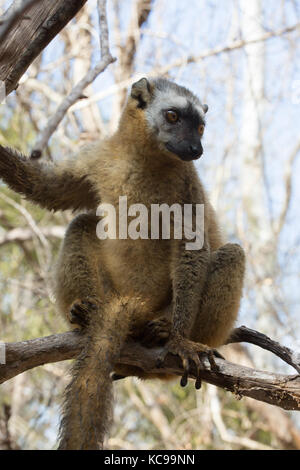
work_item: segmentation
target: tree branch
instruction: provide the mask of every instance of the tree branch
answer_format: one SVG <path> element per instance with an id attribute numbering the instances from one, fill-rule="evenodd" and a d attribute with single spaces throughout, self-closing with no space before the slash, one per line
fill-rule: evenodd
<path id="1" fill-rule="evenodd" d="M 300 375 L 284 375 L 261 371 L 231 363 L 225 360 L 216 358 L 216 362 L 219 367 L 219 372 L 210 370 L 208 361 L 205 362 L 206 369 L 201 371 L 201 377 L 204 381 L 232 392 L 239 398 L 246 396 L 277 406 L 286 410 L 300 410 Z M 85 338 L 83 334 L 76 330 L 74 331 L 17 343 L 5 343 L 6 364 L 0 365 L 0 384 L 25 371 L 44 364 L 71 359 L 77 356 L 83 346 Z M 148 349 L 143 347 L 138 342 L 127 342 L 121 354 L 120 363 L 138 367 L 149 373 L 182 375 L 183 371 L 180 358 L 171 354 L 167 355 L 163 368 L 157 368 L 157 360 L 161 352 L 161 348 Z M 246 341 L 272 351 L 299 371 L 299 355 L 273 341 L 260 333 L 243 327 L 235 330 L 235 341 Z M 196 371 L 191 368 L 191 377 L 195 378 Z"/>
<path id="2" fill-rule="evenodd" d="M 57 0 L 54 2 L 51 0 L 40 0 L 31 4 L 27 9 L 27 17 L 26 22 L 22 23 L 22 16 L 16 14 L 16 21 L 14 26 L 9 25 L 10 29 L 8 33 L 0 43 L 0 80 L 5 83 L 6 91 L 7 96 L 12 91 L 17 88 L 19 80 L 34 60 L 41 52 L 64 27 L 77 13 L 87 1 L 85 0 Z M 0 21 L 5 22 L 8 16 L 9 10 L 0 20 Z"/>
<path id="3" fill-rule="evenodd" d="M 198 63 L 205 59 L 234 51 L 255 43 L 264 42 L 270 39 L 283 36 L 284 35 L 296 31 L 300 28 L 300 22 L 290 27 L 279 30 L 268 32 L 261 36 L 249 41 L 241 40 L 235 40 L 229 43 L 225 46 L 222 45 L 215 48 L 204 50 L 201 54 L 192 56 L 185 56 L 165 65 L 156 67 L 146 75 L 150 78 L 152 77 L 163 76 L 169 73 L 172 69 L 177 68 L 190 63 Z M 74 111 L 82 109 L 94 102 L 97 102 L 122 91 L 136 81 L 141 78 L 141 74 L 132 74 L 130 78 L 127 78 L 119 82 L 112 85 L 105 90 L 96 93 L 91 97 L 81 102 L 79 102 L 71 109 Z"/>
<path id="4" fill-rule="evenodd" d="M 28 240 L 32 240 L 34 236 L 34 233 L 32 229 L 24 227 L 16 228 L 10 230 L 5 232 L 2 236 L 0 234 L 0 247 L 9 243 L 23 242 Z M 49 237 L 61 239 L 64 237 L 65 231 L 65 227 L 56 225 L 55 226 L 45 227 L 40 228 L 40 231 L 44 237 Z"/>
<path id="5" fill-rule="evenodd" d="M 164 75 L 174 68 L 191 63 L 196 63 L 200 61 L 210 57 L 217 56 L 220 54 L 229 52 L 243 48 L 243 47 L 266 41 L 272 38 L 279 37 L 292 32 L 296 31 L 300 29 L 300 23 L 296 23 L 295 25 L 278 30 L 270 31 L 263 34 L 255 38 L 247 40 L 242 39 L 240 40 L 235 40 L 231 42 L 225 46 L 219 46 L 213 49 L 209 49 L 203 52 L 197 56 L 189 56 L 182 59 L 177 59 L 173 62 L 170 63 L 165 66 L 159 68 L 159 74 Z"/>
<path id="6" fill-rule="evenodd" d="M 256 345 L 266 350 L 271 352 L 291 366 L 300 374 L 300 353 L 295 352 L 288 348 L 279 344 L 279 343 L 272 340 L 265 335 L 249 328 L 242 326 L 242 327 L 235 329 L 232 333 L 227 343 L 228 344 L 243 342 L 252 343 L 250 344 Z"/>
<path id="7" fill-rule="evenodd" d="M 3 16 L 0 21 L 0 44 L 4 40 L 6 36 L 16 24 L 24 18 L 24 14 L 39 0 L 23 0 L 20 2 L 14 2 L 11 6 L 6 12 Z"/>
<path id="8" fill-rule="evenodd" d="M 98 4 L 98 8 L 101 8 L 101 12 L 99 11 L 101 34 L 101 60 L 95 67 L 90 69 L 87 73 L 72 90 L 68 96 L 61 102 L 53 116 L 49 119 L 47 124 L 40 136 L 31 154 L 31 158 L 39 157 L 46 146 L 50 138 L 66 114 L 70 107 L 82 97 L 84 89 L 94 81 L 100 73 L 101 73 L 112 63 L 116 60 L 111 54 L 109 48 L 108 28 L 106 10 L 106 0 L 101 0 Z"/>

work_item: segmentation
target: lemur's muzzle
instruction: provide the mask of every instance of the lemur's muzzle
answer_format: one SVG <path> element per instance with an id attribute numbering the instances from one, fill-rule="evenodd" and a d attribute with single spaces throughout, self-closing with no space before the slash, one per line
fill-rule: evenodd
<path id="1" fill-rule="evenodd" d="M 181 141 L 179 144 L 175 145 L 169 141 L 166 145 L 166 146 L 168 150 L 176 155 L 184 161 L 190 161 L 195 160 L 200 158 L 203 153 L 203 149 L 202 145 L 200 141 L 196 142 L 186 141 Z"/>

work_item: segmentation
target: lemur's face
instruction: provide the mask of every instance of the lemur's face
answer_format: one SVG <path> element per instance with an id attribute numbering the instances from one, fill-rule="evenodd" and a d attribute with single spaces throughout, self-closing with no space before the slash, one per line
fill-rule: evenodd
<path id="1" fill-rule="evenodd" d="M 203 149 L 201 141 L 205 128 L 204 113 L 199 104 L 198 106 L 185 97 L 176 95 L 173 91 L 164 93 L 158 92 L 151 103 L 146 110 L 147 119 L 152 128 L 156 132 L 156 137 L 160 144 L 164 145 L 166 149 L 186 162 L 200 158 L 203 153 Z"/>
<path id="2" fill-rule="evenodd" d="M 203 149 L 201 141 L 205 128 L 205 121 L 204 116 L 208 109 L 207 105 L 202 105 L 198 99 L 190 92 L 184 88 L 166 80 L 159 79 L 150 84 L 146 79 L 142 79 L 139 83 L 143 82 L 148 84 L 148 91 L 152 94 L 148 101 L 145 99 L 141 105 L 144 109 L 146 120 L 160 146 L 185 161 L 197 160 L 203 153 Z"/>

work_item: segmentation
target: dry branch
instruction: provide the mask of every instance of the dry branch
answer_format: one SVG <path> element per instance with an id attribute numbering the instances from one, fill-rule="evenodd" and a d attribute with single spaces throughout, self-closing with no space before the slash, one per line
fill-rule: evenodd
<path id="1" fill-rule="evenodd" d="M 12 91 L 17 88 L 19 80 L 34 60 L 41 52 L 77 13 L 83 6 L 87 0 L 41 0 L 37 2 L 27 2 L 26 13 L 26 19 L 22 15 L 22 9 L 13 9 L 10 16 L 9 9 L 0 20 L 3 23 L 0 32 L 1 37 L 4 36 L 3 41 L 0 41 L 0 80 L 5 82 L 7 95 Z"/>
<path id="2" fill-rule="evenodd" d="M 24 19 L 24 15 L 33 5 L 40 0 L 23 0 L 20 2 L 14 2 L 11 6 L 6 12 L 3 16 L 0 21 L 0 45 L 6 36 L 16 24 Z M 27 16 L 25 19 L 30 19 Z"/>
<path id="3" fill-rule="evenodd" d="M 235 40 L 225 46 L 219 46 L 215 48 L 204 51 L 200 54 L 195 56 L 193 55 L 186 57 L 183 59 L 178 59 L 159 69 L 159 74 L 164 75 L 174 68 L 181 67 L 182 65 L 186 65 L 190 63 L 196 63 L 200 61 L 210 57 L 217 56 L 223 53 L 230 52 L 243 48 L 243 47 L 266 41 L 272 38 L 280 37 L 298 30 L 300 30 L 300 23 L 296 23 L 295 25 L 281 29 L 267 32 L 255 38 L 247 40 L 242 39 L 240 40 Z"/>
<path id="4" fill-rule="evenodd" d="M 198 55 L 185 56 L 177 59 L 173 62 L 171 62 L 166 65 L 155 67 L 152 71 L 147 74 L 148 78 L 167 75 L 172 70 L 186 65 L 192 63 L 199 63 L 203 60 L 223 54 L 232 52 L 243 48 L 246 46 L 261 42 L 267 41 L 270 39 L 280 37 L 286 34 L 291 33 L 300 29 L 300 23 L 293 25 L 293 26 L 278 30 L 267 32 L 260 36 L 249 41 L 241 40 L 235 40 L 224 46 L 223 45 L 213 48 L 205 50 Z M 90 105 L 91 103 L 96 102 L 120 92 L 128 87 L 135 81 L 141 78 L 141 74 L 137 74 L 111 85 L 105 90 L 97 93 L 83 102 L 78 103 L 73 107 L 73 111 L 78 110 Z"/>
<path id="5" fill-rule="evenodd" d="M 84 89 L 89 85 L 112 63 L 117 59 L 112 57 L 109 47 L 109 39 L 106 9 L 106 0 L 99 0 L 98 3 L 101 33 L 101 60 L 95 67 L 90 69 L 87 73 L 71 91 L 69 95 L 61 102 L 53 116 L 49 119 L 34 148 L 31 155 L 33 157 L 39 157 L 46 146 L 50 138 L 57 128 L 71 106 L 79 100 L 83 95 Z"/>
<path id="6" fill-rule="evenodd" d="M 209 369 L 209 363 L 205 362 L 207 369 L 201 371 L 201 377 L 204 381 L 232 392 L 239 398 L 246 396 L 277 406 L 286 410 L 300 410 L 300 375 L 286 375 L 261 371 L 231 363 L 221 359 L 215 359 L 219 369 L 218 373 Z M 84 335 L 77 331 L 74 331 L 17 343 L 9 343 L 5 344 L 6 358 L 6 365 L 0 365 L 0 384 L 25 371 L 44 364 L 56 362 L 74 358 L 78 355 L 85 341 Z M 182 375 L 183 371 L 179 357 L 168 354 L 162 368 L 157 368 L 157 360 L 162 348 L 149 349 L 142 347 L 138 342 L 127 342 L 121 354 L 120 363 L 139 367 L 148 373 Z M 243 328 L 235 330 L 236 340 L 240 340 L 244 335 L 244 341 L 247 341 L 247 334 L 250 342 L 269 350 L 273 350 L 294 368 L 299 370 L 299 355 L 271 340 L 260 333 Z M 191 377 L 195 378 L 195 372 L 192 368 Z"/>
<path id="7" fill-rule="evenodd" d="M 25 241 L 32 240 L 34 236 L 34 232 L 29 228 L 19 227 L 21 228 L 16 228 L 6 231 L 5 235 L 0 236 L 0 247 L 9 243 L 23 242 Z M 43 236 L 48 238 L 49 237 L 61 239 L 64 237 L 65 232 L 65 228 L 62 226 L 52 226 L 46 227 L 39 228 Z"/>

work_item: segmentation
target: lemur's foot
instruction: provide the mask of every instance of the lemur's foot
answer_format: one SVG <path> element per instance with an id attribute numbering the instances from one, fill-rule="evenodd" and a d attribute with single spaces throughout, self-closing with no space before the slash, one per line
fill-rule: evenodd
<path id="1" fill-rule="evenodd" d="M 172 324 L 170 320 L 166 317 L 159 317 L 147 323 L 144 330 L 142 335 L 141 342 L 144 346 L 151 348 L 157 346 L 163 346 L 169 338 L 170 336 Z"/>
<path id="2" fill-rule="evenodd" d="M 218 372 L 219 368 L 215 361 L 215 357 L 224 359 L 222 355 L 217 351 L 199 343 L 196 343 L 184 338 L 177 334 L 172 334 L 171 338 L 166 345 L 164 351 L 158 359 L 158 367 L 161 367 L 164 360 L 167 354 L 170 353 L 174 355 L 178 355 L 182 361 L 184 372 L 180 382 L 182 387 L 186 387 L 190 371 L 191 362 L 193 362 L 196 368 L 196 380 L 195 385 L 196 389 L 201 389 L 201 379 L 200 375 L 201 371 L 206 368 L 204 361 L 206 357 L 210 364 L 211 369 Z"/>
<path id="3" fill-rule="evenodd" d="M 71 306 L 69 313 L 69 320 L 71 324 L 75 324 L 81 326 L 79 327 L 86 328 L 89 324 L 91 315 L 95 314 L 98 310 L 99 306 L 96 300 L 88 297 L 82 299 L 76 299 Z"/>

